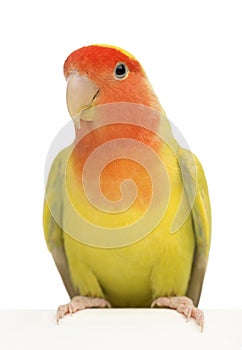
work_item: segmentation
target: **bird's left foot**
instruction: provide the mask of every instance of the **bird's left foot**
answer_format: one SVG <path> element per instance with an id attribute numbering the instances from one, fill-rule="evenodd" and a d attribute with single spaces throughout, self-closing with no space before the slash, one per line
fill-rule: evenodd
<path id="1" fill-rule="evenodd" d="M 187 320 L 187 322 L 190 318 L 194 318 L 198 324 L 201 328 L 201 331 L 203 331 L 204 325 L 204 314 L 202 310 L 200 310 L 194 306 L 193 302 L 190 298 L 181 296 L 183 297 L 177 296 L 179 297 L 160 297 L 156 299 L 152 302 L 151 307 L 155 307 L 156 306 L 161 307 L 165 307 L 173 309 L 175 309 L 179 312 L 186 316 Z"/>

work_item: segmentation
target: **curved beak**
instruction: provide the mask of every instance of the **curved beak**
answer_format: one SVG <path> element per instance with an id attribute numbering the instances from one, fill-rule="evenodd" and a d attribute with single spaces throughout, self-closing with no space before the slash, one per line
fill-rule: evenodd
<path id="1" fill-rule="evenodd" d="M 85 113 L 84 112 L 82 116 L 82 111 L 87 109 L 91 106 L 99 91 L 97 86 L 90 80 L 86 77 L 82 76 L 77 73 L 73 73 L 68 77 L 67 82 L 66 98 L 68 111 L 72 118 L 76 127 L 80 129 L 80 119 L 87 120 L 91 120 L 90 117 L 91 114 Z"/>

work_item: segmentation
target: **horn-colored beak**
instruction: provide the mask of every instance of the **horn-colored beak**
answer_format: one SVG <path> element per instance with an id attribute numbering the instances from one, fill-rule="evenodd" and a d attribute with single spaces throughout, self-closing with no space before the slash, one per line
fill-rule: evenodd
<path id="1" fill-rule="evenodd" d="M 82 111 L 87 109 L 92 106 L 92 104 L 99 91 L 97 86 L 90 80 L 86 77 L 82 76 L 77 73 L 73 73 L 68 77 L 67 81 L 67 85 L 66 98 L 68 111 L 72 118 L 76 127 L 80 129 L 80 119 L 87 120 L 92 120 L 87 117 L 90 117 L 88 113 L 83 113 L 82 116 Z"/>

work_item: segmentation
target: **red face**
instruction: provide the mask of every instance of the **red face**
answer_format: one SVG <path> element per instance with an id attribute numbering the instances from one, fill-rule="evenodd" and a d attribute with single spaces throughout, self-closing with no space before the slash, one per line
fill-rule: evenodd
<path id="1" fill-rule="evenodd" d="M 64 73 L 66 77 L 75 72 L 91 80 L 98 88 L 98 95 L 93 105 L 98 105 L 106 103 L 119 102 L 129 102 L 142 104 L 150 106 L 156 109 L 160 109 L 159 103 L 148 81 L 144 71 L 138 61 L 130 55 L 111 47 L 99 46 L 87 46 L 79 49 L 70 54 L 64 65 Z"/>

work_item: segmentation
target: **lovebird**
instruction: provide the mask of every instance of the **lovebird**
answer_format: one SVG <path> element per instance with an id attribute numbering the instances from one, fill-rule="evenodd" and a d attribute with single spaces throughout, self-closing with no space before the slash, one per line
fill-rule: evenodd
<path id="1" fill-rule="evenodd" d="M 198 306 L 208 260 L 211 235 L 211 213 L 208 189 L 203 169 L 198 159 L 190 150 L 181 146 L 173 135 L 174 131 L 141 65 L 133 55 L 118 47 L 107 45 L 89 45 L 76 50 L 69 55 L 64 64 L 64 74 L 67 82 L 66 99 L 68 111 L 74 123 L 75 135 L 73 143 L 59 152 L 51 165 L 45 192 L 43 223 L 46 241 L 70 298 L 70 302 L 57 308 L 57 322 L 66 315 L 87 308 L 105 307 L 126 308 L 137 308 L 160 307 L 175 309 L 188 319 L 193 317 L 202 329 L 205 317 Z"/>

